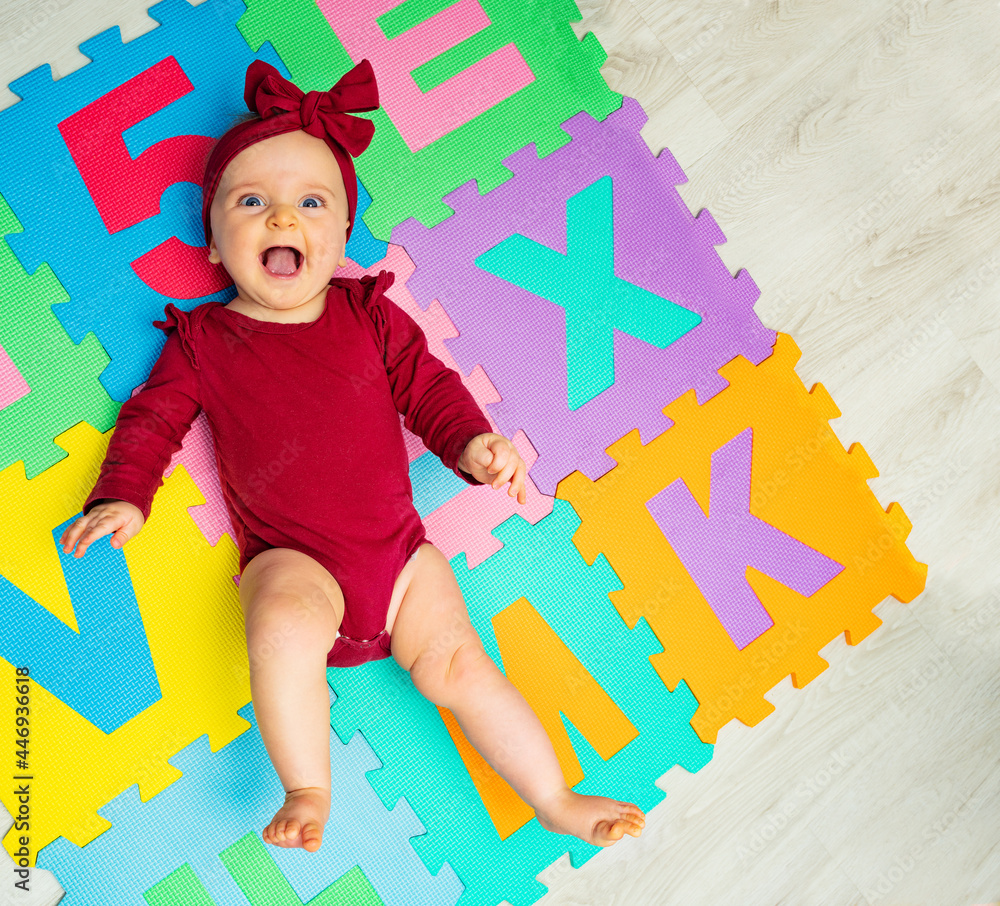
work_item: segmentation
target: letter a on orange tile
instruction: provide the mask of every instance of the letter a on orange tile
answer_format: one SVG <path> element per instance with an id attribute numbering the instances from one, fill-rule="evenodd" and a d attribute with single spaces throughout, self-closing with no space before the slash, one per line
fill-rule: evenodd
<path id="1" fill-rule="evenodd" d="M 606 761 L 639 735 L 636 728 L 530 603 L 523 596 L 493 618 L 493 626 L 507 676 L 523 695 L 541 721 L 553 744 L 568 785 L 573 787 L 585 777 L 561 718 L 563 713 Z M 508 837 L 533 817 L 534 812 L 484 760 L 465 738 L 451 712 L 439 708 L 453 739 L 502 839 Z"/>

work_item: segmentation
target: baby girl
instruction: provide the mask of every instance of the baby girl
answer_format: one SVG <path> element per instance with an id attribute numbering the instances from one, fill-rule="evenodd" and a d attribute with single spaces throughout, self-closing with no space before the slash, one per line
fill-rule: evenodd
<path id="1" fill-rule="evenodd" d="M 447 558 L 427 539 L 412 497 L 400 417 L 449 468 L 471 485 L 488 483 L 525 503 L 525 466 L 510 440 L 495 434 L 457 374 L 431 355 L 418 324 L 385 296 L 393 277 L 336 278 L 355 216 L 357 190 L 353 159 L 367 147 L 375 127 L 369 120 L 350 114 L 378 107 L 374 75 L 364 60 L 327 92 L 302 92 L 268 64 L 256 61 L 247 69 L 245 97 L 253 116 L 230 129 L 216 144 L 205 167 L 202 213 L 210 261 L 226 268 L 237 294 L 227 305 L 212 301 L 185 312 L 168 303 L 165 320 L 154 324 L 169 335 L 142 391 L 123 404 L 96 486 L 59 543 L 80 558 L 97 538 L 110 534 L 113 547 L 125 545 L 144 526 L 164 469 L 198 413 L 204 409 L 212 432 L 220 480 L 240 554 L 239 598 L 245 621 L 254 712 L 263 741 L 285 791 L 285 801 L 262 834 L 270 844 L 318 851 L 330 809 L 330 719 L 325 669 L 393 656 L 425 697 L 452 712 L 469 741 L 535 812 L 543 827 L 603 846 L 642 831 L 645 816 L 634 804 L 577 794 L 567 786 L 551 743 L 531 707 L 483 650 Z"/>

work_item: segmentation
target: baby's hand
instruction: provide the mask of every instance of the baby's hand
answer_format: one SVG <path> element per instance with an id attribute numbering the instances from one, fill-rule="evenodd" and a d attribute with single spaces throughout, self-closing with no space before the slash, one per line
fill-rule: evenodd
<path id="1" fill-rule="evenodd" d="M 511 485 L 508 493 L 509 497 L 516 495 L 519 504 L 526 503 L 525 483 L 526 467 L 513 443 L 501 435 L 489 433 L 477 435 L 470 440 L 458 462 L 459 468 L 483 483 L 490 483 L 494 489 L 501 487 L 509 480 Z"/>
<path id="2" fill-rule="evenodd" d="M 131 503 L 119 500 L 109 500 L 96 504 L 87 514 L 74 521 L 64 532 L 60 539 L 64 553 L 71 552 L 79 539 L 80 543 L 73 555 L 77 558 L 82 557 L 90 544 L 99 538 L 114 532 L 110 543 L 114 547 L 120 547 L 137 534 L 144 525 L 144 519 L 141 511 Z"/>

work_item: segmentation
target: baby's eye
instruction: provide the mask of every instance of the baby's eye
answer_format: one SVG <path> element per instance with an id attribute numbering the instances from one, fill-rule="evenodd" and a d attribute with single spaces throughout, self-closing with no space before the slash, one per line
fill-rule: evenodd
<path id="1" fill-rule="evenodd" d="M 324 203 L 322 199 L 317 196 L 308 196 L 300 203 L 304 207 L 321 207 Z"/>
<path id="2" fill-rule="evenodd" d="M 259 206 L 263 204 L 262 199 L 256 195 L 248 195 L 239 199 L 238 204 L 244 206 Z"/>

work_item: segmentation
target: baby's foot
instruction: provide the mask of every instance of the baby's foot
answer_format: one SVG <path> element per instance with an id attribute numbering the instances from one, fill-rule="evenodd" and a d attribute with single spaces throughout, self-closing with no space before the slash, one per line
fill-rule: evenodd
<path id="1" fill-rule="evenodd" d="M 617 801 L 606 797 L 580 795 L 567 788 L 535 809 L 539 821 L 544 828 L 554 833 L 570 834 L 597 846 L 608 846 L 620 840 L 626 833 L 634 837 L 639 837 L 645 824 L 644 813 L 634 804 Z"/>
<path id="2" fill-rule="evenodd" d="M 282 847 L 302 847 L 308 851 L 315 852 L 320 848 L 323 832 L 330 810 L 330 791 L 320 788 L 308 787 L 287 792 L 284 805 L 276 814 L 269 825 L 265 828 L 262 835 L 265 842 Z"/>

